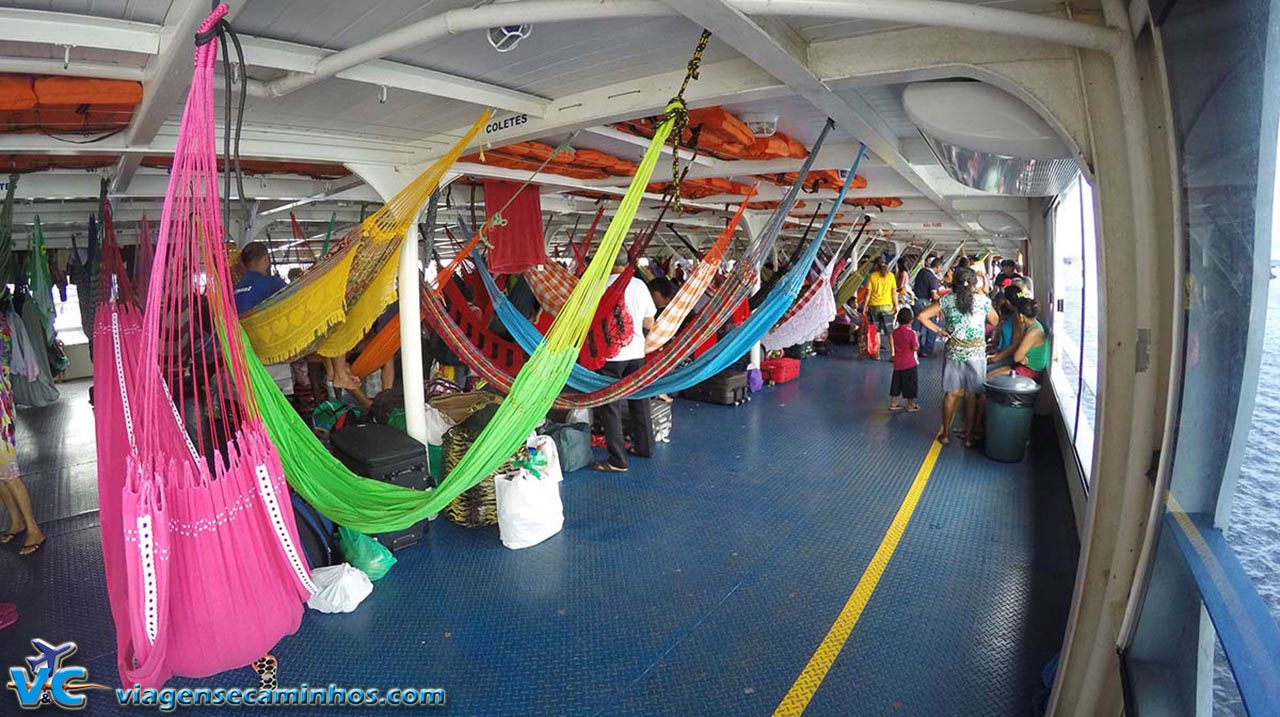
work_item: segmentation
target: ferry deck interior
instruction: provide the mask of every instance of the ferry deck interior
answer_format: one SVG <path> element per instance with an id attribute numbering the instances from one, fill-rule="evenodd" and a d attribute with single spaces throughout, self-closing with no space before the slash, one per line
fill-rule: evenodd
<path id="1" fill-rule="evenodd" d="M 350 614 L 302 610 L 300 624 L 269 646 L 279 687 L 443 688 L 448 700 L 435 708 L 289 707 L 285 714 L 624 715 L 1280 715 L 1280 605 L 1269 604 L 1227 535 L 1262 370 L 1280 115 L 1280 2 L 1261 0 L 387 0 L 227 0 L 209 107 L 221 168 L 226 134 L 244 167 L 221 193 L 228 242 L 266 242 L 276 274 L 308 268 L 432 167 L 440 167 L 430 203 L 417 202 L 397 253 L 399 315 L 417 312 L 435 283 L 479 275 L 467 228 L 489 222 L 493 182 L 533 187 L 547 257 L 571 267 L 586 235 L 626 221 L 623 197 L 639 198 L 626 242 L 650 231 L 643 265 L 695 265 L 725 236 L 726 270 L 769 237 L 768 266 L 780 272 L 812 244 L 828 298 L 855 307 L 830 270 L 886 256 L 902 262 L 1012 259 L 1037 303 L 1050 348 L 1022 457 L 1010 463 L 956 438 L 939 443 L 945 351 L 919 359 L 920 412 L 888 411 L 892 363 L 824 332 L 796 379 L 764 386 L 733 406 L 674 396 L 668 437 L 621 473 L 574 469 L 560 483 L 564 527 L 532 548 L 505 548 L 496 524 L 467 528 L 441 511 Z M 166 229 L 185 139 L 196 119 L 192 57 L 211 5 L 193 0 L 0 0 L 0 182 L 10 198 L 0 216 L 0 242 L 18 261 L 87 267 L 110 236 L 134 264 L 145 244 L 194 233 Z M 54 278 L 52 323 L 66 360 L 46 405 L 9 404 L 20 472 L 45 541 L 24 556 L 24 536 L 0 546 L 0 660 L 10 675 L 0 714 L 19 714 L 24 668 L 40 645 L 72 642 L 87 683 L 128 688 L 104 549 L 120 498 L 99 509 L 105 471 L 103 392 L 115 386 L 92 317 L 109 305 L 87 277 Z M 244 660 L 208 675 L 177 669 L 152 687 L 256 689 L 263 676 Z M 673 149 L 651 138 L 674 96 L 708 126 Z M 85 714 L 133 714 L 111 690 L 83 689 Z M 410 342 L 398 356 L 400 375 L 431 379 L 432 361 Z M 406 431 L 417 438 L 424 395 L 405 386 Z M 184 714 L 264 715 L 263 707 L 181 707 Z M 43 104 L 57 84 L 101 99 Z M 135 285 L 152 315 L 163 281 Z M 745 127 L 752 151 L 736 151 L 724 128 Z M 759 363 L 766 350 L 756 344 L 726 360 Z M 35 274 L 10 269 L 13 288 Z"/>

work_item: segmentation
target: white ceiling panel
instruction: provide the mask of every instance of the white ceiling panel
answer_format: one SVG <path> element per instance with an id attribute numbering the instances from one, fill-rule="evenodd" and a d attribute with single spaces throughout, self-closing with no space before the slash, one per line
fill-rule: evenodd
<path id="1" fill-rule="evenodd" d="M 171 0 L 0 0 L 0 7 L 47 11 L 76 14 L 135 22 L 158 24 L 162 23 L 171 4 Z"/>
<path id="2" fill-rule="evenodd" d="M 436 44 L 406 50 L 388 59 L 456 74 L 546 97 L 556 98 L 594 87 L 632 80 L 684 67 L 695 48 L 701 29 L 680 17 L 641 20 L 591 21 L 534 25 L 531 35 L 510 52 L 500 53 L 493 50 L 482 31 L 465 33 Z M 738 57 L 735 52 L 713 39 L 704 56 L 705 63 Z M 704 82 L 715 82 L 714 76 L 704 75 Z"/>
<path id="3" fill-rule="evenodd" d="M 902 101 L 903 85 L 884 85 L 882 86 L 864 86 L 856 88 L 845 88 L 836 90 L 839 95 L 850 98 L 860 98 L 870 105 L 875 112 L 895 133 L 899 138 L 919 136 L 916 127 L 905 114 Z"/>
<path id="4" fill-rule="evenodd" d="M 367 84 L 343 80 L 328 80 L 279 98 L 249 98 L 246 107 L 245 124 L 277 126 L 297 130 L 315 130 L 338 133 L 356 133 L 363 138 L 414 141 L 431 134 L 451 131 L 474 122 L 484 108 L 469 103 L 398 90 L 388 90 L 386 103 L 379 102 L 379 88 Z"/>
<path id="5" fill-rule="evenodd" d="M 854 36 L 905 28 L 910 25 L 861 20 L 834 21 L 823 18 L 794 18 L 788 22 L 808 41 L 824 40 Z M 1047 12 L 1061 9 L 1063 4 L 1062 0 L 956 0 L 969 4 L 1029 12 Z"/>

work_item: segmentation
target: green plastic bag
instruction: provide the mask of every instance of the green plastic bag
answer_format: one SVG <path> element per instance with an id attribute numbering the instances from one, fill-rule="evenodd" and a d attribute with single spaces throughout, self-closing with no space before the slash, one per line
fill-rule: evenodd
<path id="1" fill-rule="evenodd" d="M 387 548 L 374 538 L 345 527 L 340 527 L 339 531 L 341 547 L 346 561 L 366 574 L 371 581 L 376 581 L 385 576 L 397 560 Z"/>

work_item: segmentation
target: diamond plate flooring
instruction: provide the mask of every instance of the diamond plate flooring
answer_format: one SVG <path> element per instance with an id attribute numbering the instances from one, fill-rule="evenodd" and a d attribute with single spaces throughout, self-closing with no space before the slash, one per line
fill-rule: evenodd
<path id="1" fill-rule="evenodd" d="M 281 685 L 430 686 L 448 690 L 448 707 L 408 712 L 466 715 L 770 715 L 826 633 L 872 556 L 926 454 L 937 423 L 940 384 L 937 360 L 924 362 L 920 414 L 886 412 L 890 366 L 839 355 L 805 361 L 798 381 L 766 389 L 742 407 L 676 401 L 672 441 L 622 476 L 576 472 L 564 482 L 565 530 L 539 546 L 515 552 L 501 547 L 496 528 L 470 530 L 436 520 L 425 543 L 399 553 L 399 563 L 354 614 L 333 616 L 308 611 L 300 631 L 277 645 Z M 1002 465 L 954 444 L 945 449 L 899 546 L 851 637 L 809 704 L 806 715 L 1026 715 L 1039 698 L 1039 671 L 1058 649 L 1065 625 L 1077 550 L 1063 474 L 1051 434 L 1033 442 L 1033 454 L 1023 464 Z M 78 658 L 96 681 L 115 682 L 113 636 L 102 578 L 94 490 L 92 414 L 83 384 L 70 384 L 55 407 L 19 415 L 20 456 L 40 515 L 51 527 L 49 544 L 30 560 L 0 548 L 0 600 L 19 603 L 20 622 L 0 632 L 0 666 L 18 664 L 32 637 L 79 642 Z M 247 668 L 200 680 L 174 679 L 170 686 L 255 686 L 257 677 Z M 86 714 L 124 714 L 102 693 L 91 693 Z M 183 714 L 259 714 L 259 710 L 186 708 Z M 350 710 L 305 708 L 288 714 L 347 714 Z M 0 694 L 0 715 L 15 704 Z"/>

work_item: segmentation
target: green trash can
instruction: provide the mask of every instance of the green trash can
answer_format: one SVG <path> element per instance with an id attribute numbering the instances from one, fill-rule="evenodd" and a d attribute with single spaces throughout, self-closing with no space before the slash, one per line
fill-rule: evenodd
<path id="1" fill-rule="evenodd" d="M 985 453 L 990 459 L 1003 462 L 1020 462 L 1024 457 L 1034 411 L 1034 406 L 1040 386 L 1033 380 L 1023 376 L 1001 374 L 985 380 L 986 408 L 986 426 Z"/>

